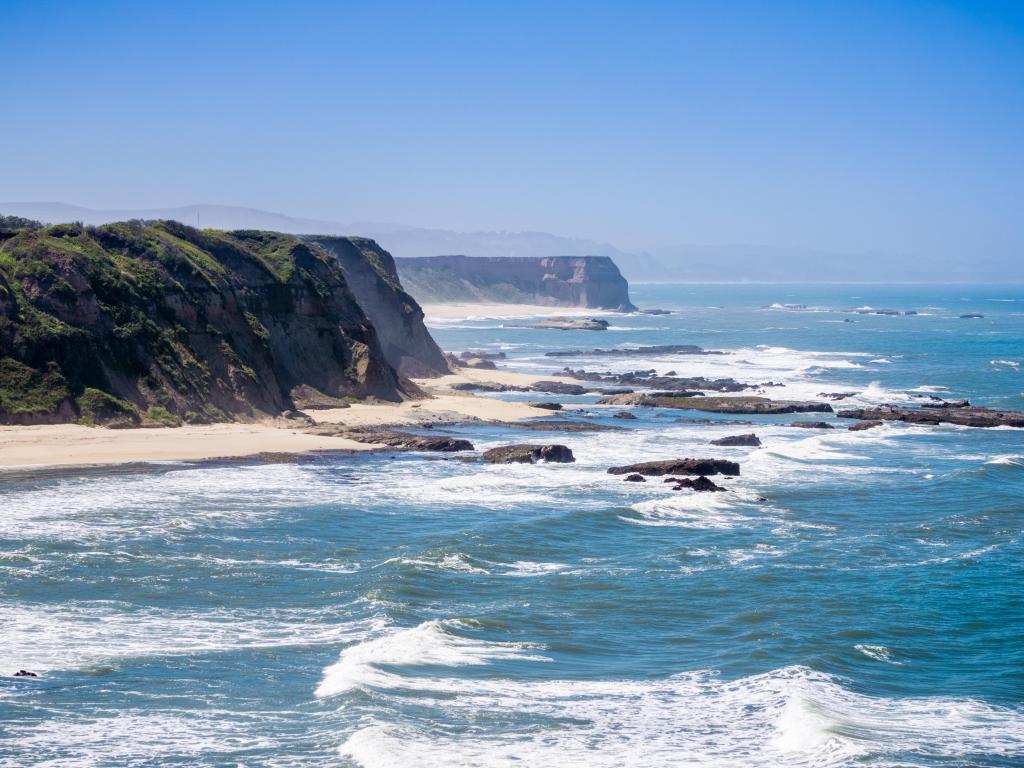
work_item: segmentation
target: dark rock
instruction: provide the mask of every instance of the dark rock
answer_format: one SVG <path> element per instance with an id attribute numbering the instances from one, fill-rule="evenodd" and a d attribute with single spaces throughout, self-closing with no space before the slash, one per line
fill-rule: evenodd
<path id="1" fill-rule="evenodd" d="M 818 397 L 823 397 L 832 400 L 837 401 L 856 396 L 858 392 L 839 392 L 825 393 L 818 393 Z"/>
<path id="2" fill-rule="evenodd" d="M 32 678 L 38 677 L 38 674 L 27 670 L 22 669 L 13 674 L 14 677 L 34 677 Z"/>
<path id="3" fill-rule="evenodd" d="M 649 315 L 669 315 L 674 313 L 668 310 L 660 309 L 641 309 L 638 313 Z"/>
<path id="4" fill-rule="evenodd" d="M 540 409 L 556 411 L 562 410 L 563 406 L 557 402 L 544 401 L 542 402 L 527 402 L 528 406 Z"/>
<path id="5" fill-rule="evenodd" d="M 458 358 L 464 360 L 475 358 L 490 360 L 506 360 L 506 353 L 502 352 L 492 352 L 484 350 L 467 350 L 459 353 Z"/>
<path id="6" fill-rule="evenodd" d="M 740 383 L 731 378 L 721 379 L 708 379 L 704 377 L 692 377 L 658 376 L 655 370 L 637 371 L 627 373 L 595 372 L 566 368 L 554 374 L 586 381 L 621 384 L 650 389 L 676 391 L 694 390 L 698 391 L 711 390 L 719 392 L 737 392 L 761 386 L 771 386 L 771 382 L 759 385 Z M 621 392 L 609 391 L 605 394 L 618 394 Z M 630 393 L 631 389 L 620 393 Z"/>
<path id="7" fill-rule="evenodd" d="M 526 388 L 490 382 L 460 382 L 451 385 L 451 389 L 458 391 L 496 392 L 519 391 L 527 391 Z"/>
<path id="8" fill-rule="evenodd" d="M 585 394 L 588 390 L 584 387 L 580 385 L 563 382 L 545 380 L 537 382 L 530 386 L 531 391 L 573 396 Z"/>
<path id="9" fill-rule="evenodd" d="M 624 481 L 629 482 L 646 482 L 646 479 L 642 475 L 635 473 L 627 475 L 624 479 Z"/>
<path id="10" fill-rule="evenodd" d="M 363 443 L 384 445 L 394 450 L 409 451 L 452 452 L 474 450 L 473 444 L 468 440 L 443 436 L 422 436 L 410 433 L 382 428 L 349 428 L 342 425 L 320 425 L 307 431 L 312 434 L 337 436 Z"/>
<path id="11" fill-rule="evenodd" d="M 932 408 L 910 408 L 890 405 L 864 409 L 855 409 L 840 411 L 837 415 L 841 418 L 848 418 L 864 420 L 899 421 L 916 424 L 935 425 L 943 423 L 982 428 L 1005 426 L 1024 428 L 1024 412 L 1012 411 L 1001 411 L 982 407 Z"/>
<path id="12" fill-rule="evenodd" d="M 512 445 L 494 448 L 484 452 L 481 457 L 483 461 L 490 463 L 529 463 L 546 462 L 569 463 L 576 461 L 571 451 L 567 446 L 556 444 L 547 445 L 525 444 Z"/>
<path id="13" fill-rule="evenodd" d="M 804 412 L 832 412 L 832 406 L 826 403 L 791 401 L 774 401 L 767 398 L 754 396 L 730 397 L 705 397 L 653 396 L 640 393 L 635 393 L 628 395 L 612 396 L 599 398 L 598 403 L 605 404 L 671 408 L 737 414 L 782 414 Z"/>
<path id="14" fill-rule="evenodd" d="M 927 408 L 970 408 L 971 406 L 970 402 L 966 399 L 957 401 L 946 401 L 939 398 L 933 398 L 939 402 L 922 403 L 920 407 Z"/>
<path id="15" fill-rule="evenodd" d="M 792 422 L 789 426 L 793 427 L 813 429 L 834 429 L 833 425 L 827 422 L 817 421 L 819 422 L 803 421 L 796 421 L 798 422 Z"/>
<path id="16" fill-rule="evenodd" d="M 727 489 L 716 484 L 704 475 L 695 478 L 690 478 L 680 479 L 677 485 L 672 489 L 677 491 L 687 488 L 691 489 L 697 492 L 715 492 L 726 491 Z"/>
<path id="17" fill-rule="evenodd" d="M 310 425 L 315 424 L 314 419 L 302 411 L 289 409 L 282 412 L 281 417 L 287 420 L 301 422 Z"/>
<path id="18" fill-rule="evenodd" d="M 762 444 L 759 438 L 754 433 L 750 433 L 741 435 L 729 436 L 709 441 L 712 445 L 725 446 L 739 446 L 760 447 Z"/>
<path id="19" fill-rule="evenodd" d="M 586 330 L 601 331 L 606 330 L 610 325 L 608 321 L 597 318 L 576 318 L 554 317 L 527 324 L 509 324 L 505 327 L 518 328 L 541 329 L 570 330 Z"/>
<path id="20" fill-rule="evenodd" d="M 635 420 L 639 417 L 628 411 L 619 411 L 611 417 L 617 419 L 630 420 Z"/>
<path id="21" fill-rule="evenodd" d="M 867 430 L 876 427 L 880 426 L 884 423 L 879 420 L 867 420 L 863 421 L 860 421 L 848 427 L 848 431 L 854 432 Z"/>
<path id="22" fill-rule="evenodd" d="M 462 367 L 474 369 L 493 370 L 497 368 L 494 362 L 488 359 L 472 357 L 474 358 L 460 359 L 459 364 Z"/>
<path id="23" fill-rule="evenodd" d="M 565 419 L 530 419 L 516 422 L 489 422 L 497 426 L 501 426 L 511 429 L 519 429 L 537 431 L 588 432 L 622 431 L 622 427 L 615 426 L 593 422 L 584 422 Z"/>
<path id="24" fill-rule="evenodd" d="M 748 420 L 728 419 L 693 418 L 683 417 L 679 417 L 672 420 L 676 423 L 683 423 L 702 426 L 720 426 L 724 425 L 739 426 L 746 426 L 753 425 L 754 422 Z"/>
<path id="25" fill-rule="evenodd" d="M 689 475 L 712 475 L 717 474 L 737 476 L 741 473 L 739 464 L 732 461 L 716 459 L 692 459 L 688 458 L 645 462 L 610 468 L 606 471 L 611 474 L 622 474 L 637 473 L 647 476 L 659 476 L 676 474 Z"/>

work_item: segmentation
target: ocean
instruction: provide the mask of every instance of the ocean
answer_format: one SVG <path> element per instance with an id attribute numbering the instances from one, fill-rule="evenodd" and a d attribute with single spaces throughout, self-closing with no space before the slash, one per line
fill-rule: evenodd
<path id="1" fill-rule="evenodd" d="M 560 434 L 475 424 L 445 429 L 482 449 L 513 442 L 560 442 L 573 448 L 576 464 L 481 465 L 428 454 L 324 455 L 297 462 L 166 464 L 128 470 L 7 475 L 0 480 L 0 674 L 32 669 L 39 678 L 0 677 L 0 766 L 638 766 L 1021 766 L 1024 757 L 1024 430 L 890 424 L 856 433 L 830 414 L 740 417 L 636 408 L 637 421 L 622 421 L 590 406 L 595 396 L 560 397 L 592 420 L 625 430 Z M 780 385 L 766 390 L 772 398 L 814 398 L 823 392 L 856 392 L 836 407 L 915 402 L 928 395 L 1024 410 L 1024 286 L 636 285 L 634 303 L 675 314 L 611 316 L 608 332 L 507 329 L 507 318 L 478 317 L 430 324 L 442 348 L 504 350 L 511 370 L 552 373 L 564 366 L 618 372 L 645 369 Z M 625 483 L 607 467 L 650 459 L 709 456 L 737 460 L 742 476 L 723 481 L 730 493 L 675 492 L 662 482 Z M 725 355 L 550 358 L 548 350 L 693 343 Z M 713 438 L 754 431 L 762 448 L 710 446 Z M 853 306 L 915 310 L 915 316 L 826 311 Z M 804 430 L 787 425 L 800 419 L 831 421 L 835 430 Z M 681 419 L 750 419 L 754 426 L 692 423 Z M 534 400 L 536 395 L 502 393 L 494 397 Z"/>

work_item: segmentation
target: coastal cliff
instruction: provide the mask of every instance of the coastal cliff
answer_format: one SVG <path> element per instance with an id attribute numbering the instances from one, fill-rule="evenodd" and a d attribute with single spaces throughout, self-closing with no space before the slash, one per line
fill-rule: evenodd
<path id="1" fill-rule="evenodd" d="M 303 239 L 319 246 L 336 258 L 350 289 L 375 329 L 386 359 L 404 377 L 433 377 L 450 373 L 449 367 L 442 352 L 423 324 L 423 311 L 414 298 L 402 288 L 393 257 L 373 240 L 355 237 L 310 236 Z"/>
<path id="2" fill-rule="evenodd" d="M 52 423 L 74 421 L 118 426 L 157 425 L 253 419 L 295 408 L 343 404 L 341 398 L 402 399 L 410 390 L 387 360 L 372 324 L 351 291 L 337 260 L 314 244 L 273 232 L 198 230 L 172 221 L 116 223 L 93 228 L 79 225 L 28 226 L 0 229 L 0 423 Z"/>
<path id="3" fill-rule="evenodd" d="M 420 258 L 399 258 L 395 260 L 403 283 L 409 292 L 421 302 L 504 302 L 631 311 L 635 309 L 629 298 L 628 284 L 611 258 L 602 256 L 566 256 L 541 258 L 509 257 L 436 256 Z"/>

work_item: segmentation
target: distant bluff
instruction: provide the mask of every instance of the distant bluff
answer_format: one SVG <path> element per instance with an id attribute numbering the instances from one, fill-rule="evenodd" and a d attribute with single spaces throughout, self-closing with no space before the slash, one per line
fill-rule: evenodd
<path id="1" fill-rule="evenodd" d="M 636 309 L 629 299 L 628 283 L 610 257 L 603 256 L 515 257 L 436 256 L 419 258 L 397 258 L 396 263 L 402 282 L 410 293 L 422 302 L 487 302 L 518 303 L 631 311 Z"/>
<path id="2" fill-rule="evenodd" d="M 316 243 L 273 232 L 198 230 L 172 221 L 115 223 L 92 228 L 71 224 L 43 227 L 8 220 L 0 232 L 0 423 L 47 423 L 76 421 L 124 426 L 252 419 L 290 409 L 340 404 L 344 398 L 375 397 L 396 402 L 417 391 L 389 361 L 375 327 L 346 279 L 338 257 Z M 408 328 L 413 335 L 422 328 L 420 307 L 393 303 L 383 293 L 371 309 L 384 325 Z M 353 273 L 356 258 L 375 249 L 366 241 L 351 241 L 346 258 Z"/>

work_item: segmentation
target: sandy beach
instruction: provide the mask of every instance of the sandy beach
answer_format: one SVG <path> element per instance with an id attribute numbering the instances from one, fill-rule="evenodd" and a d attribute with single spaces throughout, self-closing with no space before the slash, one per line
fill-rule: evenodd
<path id="1" fill-rule="evenodd" d="M 151 429 L 105 429 L 71 424 L 0 427 L 0 468 L 9 468 L 106 465 L 141 462 L 188 461 L 254 456 L 264 453 L 297 453 L 338 450 L 366 451 L 381 447 L 340 437 L 308 434 L 293 424 L 278 419 L 259 423 L 236 423 Z M 451 421 L 512 421 L 550 415 L 548 411 L 522 404 L 450 390 L 451 385 L 460 382 L 489 382 L 528 385 L 539 380 L 553 378 L 496 370 L 466 370 L 436 379 L 423 379 L 415 382 L 433 397 L 400 403 L 354 404 L 348 408 L 309 411 L 309 415 L 318 423 L 363 427 L 412 425 Z"/>

